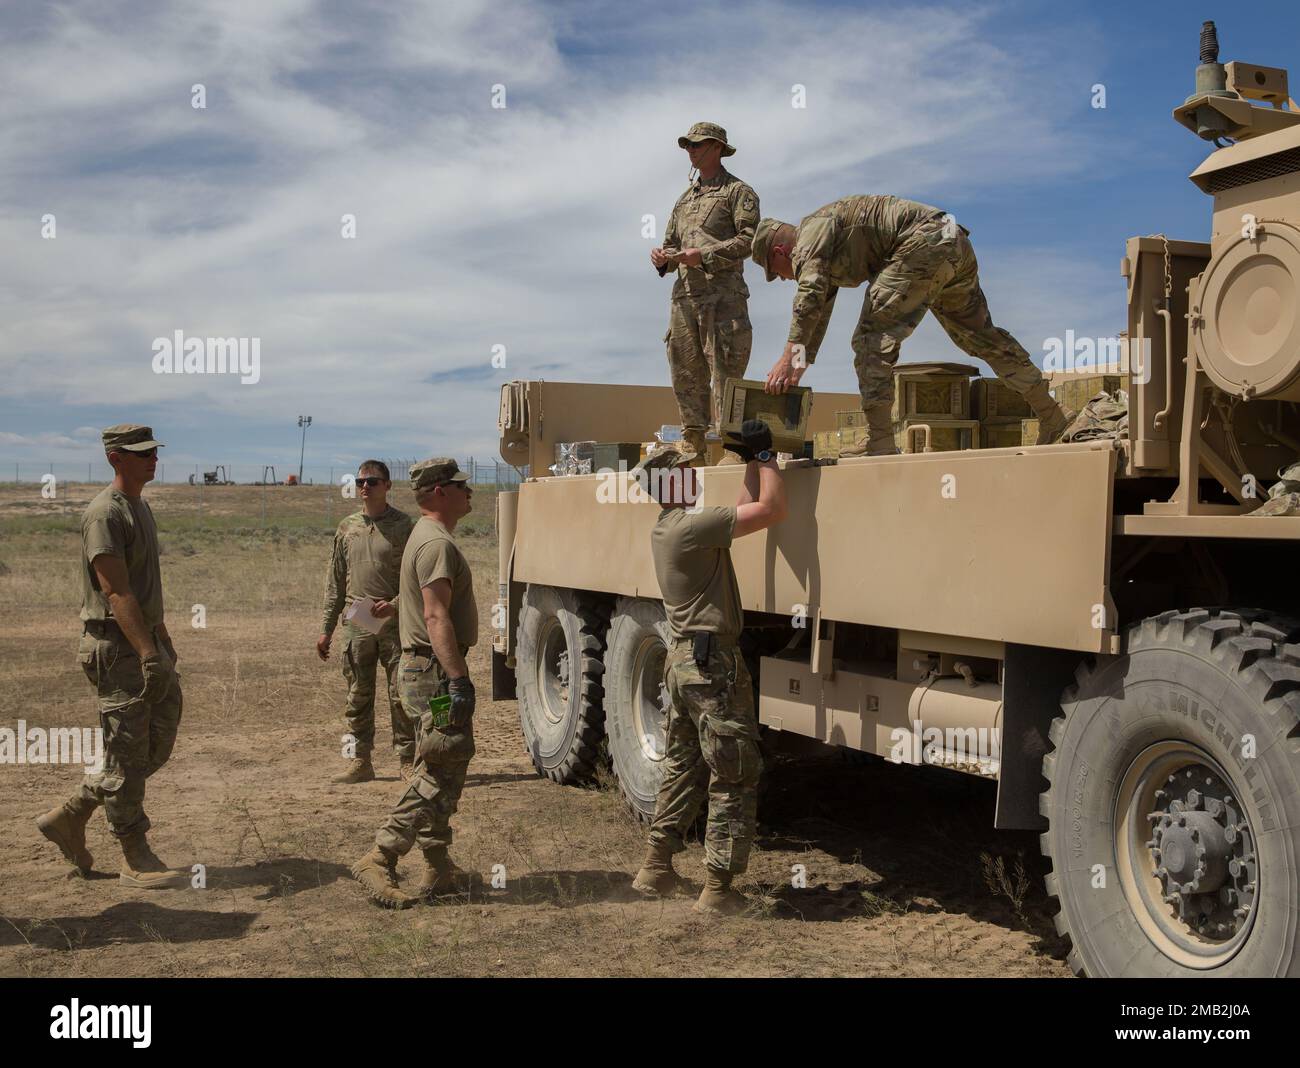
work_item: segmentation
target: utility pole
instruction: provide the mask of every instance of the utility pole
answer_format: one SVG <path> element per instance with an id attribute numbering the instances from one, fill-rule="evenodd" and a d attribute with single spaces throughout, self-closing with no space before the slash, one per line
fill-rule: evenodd
<path id="1" fill-rule="evenodd" d="M 305 455 L 305 439 L 306 429 L 312 424 L 312 418 L 310 415 L 304 416 L 300 415 L 298 418 L 298 424 L 302 431 L 302 447 L 300 451 L 300 466 L 298 478 L 300 486 L 303 481 L 303 459 Z"/>

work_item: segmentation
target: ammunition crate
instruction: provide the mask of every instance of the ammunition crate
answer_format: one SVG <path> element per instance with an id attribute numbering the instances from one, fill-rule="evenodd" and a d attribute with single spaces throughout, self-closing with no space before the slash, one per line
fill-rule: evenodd
<path id="1" fill-rule="evenodd" d="M 836 429 L 867 427 L 866 414 L 863 410 L 853 410 L 851 411 L 840 411 L 835 414 L 835 423 Z"/>
<path id="2" fill-rule="evenodd" d="M 1006 420 L 1017 420 L 1034 415 L 1026 399 L 997 378 L 980 378 L 973 381 L 973 415 L 983 422 L 991 419 Z"/>
<path id="3" fill-rule="evenodd" d="M 864 442 L 869 435 L 866 427 L 848 427 L 839 429 L 816 432 L 813 438 L 813 455 L 814 459 L 831 458 L 838 458 L 843 447 Z"/>
<path id="4" fill-rule="evenodd" d="M 1027 420 L 1017 419 L 996 418 L 980 420 L 980 448 L 995 448 L 1018 447 L 1024 444 L 1022 423 Z"/>
<path id="5" fill-rule="evenodd" d="M 1021 421 L 1021 437 L 1023 445 L 1036 445 L 1038 441 L 1040 426 L 1040 420 L 1036 418 L 1029 418 Z"/>
<path id="6" fill-rule="evenodd" d="M 904 453 L 918 453 L 924 451 L 925 433 L 919 427 L 924 424 L 930 427 L 930 444 L 932 451 L 958 451 L 979 447 L 980 435 L 980 426 L 977 420 L 936 418 L 906 417 L 895 426 L 895 442 Z"/>
<path id="7" fill-rule="evenodd" d="M 732 378 L 725 381 L 720 431 L 724 436 L 729 432 L 739 432 L 741 424 L 749 419 L 760 418 L 772 431 L 773 451 L 800 455 L 803 451 L 812 401 L 812 391 L 807 387 L 792 386 L 786 394 L 767 394 L 764 382 Z"/>
<path id="8" fill-rule="evenodd" d="M 943 419 L 968 419 L 970 414 L 970 380 L 968 376 L 956 374 L 914 373 L 899 370 L 895 375 L 895 395 L 892 413 L 895 422 L 909 418 L 928 417 Z"/>
<path id="9" fill-rule="evenodd" d="M 1110 393 L 1128 389 L 1128 374 L 1102 375 L 1082 375 L 1062 374 L 1053 376 L 1050 388 L 1057 402 L 1064 408 L 1077 412 L 1081 411 L 1096 394 L 1103 391 Z"/>

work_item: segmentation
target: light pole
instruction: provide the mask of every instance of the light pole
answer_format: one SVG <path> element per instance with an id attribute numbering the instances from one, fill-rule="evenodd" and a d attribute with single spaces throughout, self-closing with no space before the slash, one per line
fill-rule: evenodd
<path id="1" fill-rule="evenodd" d="M 298 481 L 301 486 L 303 480 L 303 462 L 305 454 L 305 439 L 306 429 L 312 424 L 312 416 L 298 416 L 298 424 L 302 431 L 302 446 L 300 452 L 300 465 Z"/>

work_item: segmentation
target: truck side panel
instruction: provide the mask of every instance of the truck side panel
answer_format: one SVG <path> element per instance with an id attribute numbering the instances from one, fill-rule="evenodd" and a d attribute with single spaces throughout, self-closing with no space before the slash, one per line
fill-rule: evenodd
<path id="1" fill-rule="evenodd" d="M 851 460 L 816 468 L 804 460 L 785 467 L 791 515 L 779 528 L 738 541 L 732 550 L 745 609 L 791 615 L 799 604 L 827 619 L 1091 652 L 1111 652 L 1117 622 L 1108 592 L 1113 482 L 1116 454 L 1109 441 L 1076 445 L 911 455 Z M 521 486 L 517 529 L 547 532 L 516 541 L 515 581 L 659 598 L 647 537 L 658 513 L 654 504 L 619 502 L 627 494 L 607 475 L 542 480 Z M 744 469 L 737 466 L 704 469 L 704 505 L 735 503 Z"/>

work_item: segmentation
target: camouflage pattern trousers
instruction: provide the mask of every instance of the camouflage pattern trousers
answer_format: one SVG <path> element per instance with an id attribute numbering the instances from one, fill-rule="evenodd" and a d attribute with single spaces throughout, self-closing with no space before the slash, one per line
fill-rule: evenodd
<path id="1" fill-rule="evenodd" d="M 78 661 L 97 693 L 100 724 L 103 731 L 104 761 L 101 771 L 85 775 L 79 795 L 93 805 L 103 804 L 110 831 L 119 838 L 149 831 L 151 825 L 144 809 L 146 780 L 167 762 L 173 750 L 182 713 L 182 691 L 176 678 L 162 699 L 149 705 L 139 698 L 145 686 L 138 654 L 114 626 L 101 627 L 90 624 L 79 642 Z M 159 656 L 169 656 L 160 643 Z"/>
<path id="2" fill-rule="evenodd" d="M 664 673 L 670 701 L 663 779 L 657 798 L 648 841 L 668 846 L 673 853 L 684 850 L 684 837 L 707 797 L 708 811 L 705 838 L 706 867 L 736 873 L 745 872 L 755 832 L 758 788 L 762 764 L 750 676 L 734 640 L 714 640 L 707 663 L 701 668 L 694 660 L 691 639 L 677 639 L 669 650 Z"/>
<path id="3" fill-rule="evenodd" d="M 447 694 L 447 677 L 434 656 L 403 652 L 399 668 L 399 684 L 402 706 L 414 733 L 416 763 L 410 784 L 377 834 L 376 845 L 389 852 L 402 856 L 417 844 L 424 850 L 449 846 L 453 837 L 449 822 L 456 810 L 464 786 L 468 765 L 475 752 L 472 724 L 442 729 L 433 726 L 430 699 Z"/>
<path id="4" fill-rule="evenodd" d="M 1025 396 L 1043 377 L 1025 350 L 1010 333 L 994 325 L 979 281 L 976 257 L 966 232 L 948 217 L 939 217 L 917 225 L 871 282 L 851 341 L 864 411 L 892 405 L 894 397 L 893 368 L 899 357 L 901 344 L 919 325 L 927 310 L 932 311 L 954 343 L 966 353 L 987 363 L 1012 389 Z"/>
<path id="5" fill-rule="evenodd" d="M 414 761 L 415 741 L 412 725 L 403 711 L 397 681 L 397 672 L 401 650 L 395 627 L 376 635 L 347 623 L 343 628 L 342 670 L 349 687 L 345 716 L 346 731 L 355 739 L 355 752 L 357 757 L 367 757 L 372 753 L 375 729 L 376 675 L 381 664 L 386 676 L 393 748 L 401 760 Z"/>
<path id="6" fill-rule="evenodd" d="M 683 428 L 702 430 L 718 421 L 723 399 L 723 390 L 727 377 L 744 377 L 749 360 L 752 343 L 752 330 L 747 311 L 747 295 L 743 288 L 730 286 L 705 296 L 675 295 L 671 305 L 669 331 L 664 335 L 670 372 Z"/>

